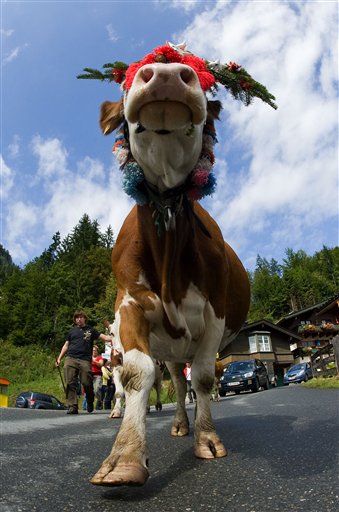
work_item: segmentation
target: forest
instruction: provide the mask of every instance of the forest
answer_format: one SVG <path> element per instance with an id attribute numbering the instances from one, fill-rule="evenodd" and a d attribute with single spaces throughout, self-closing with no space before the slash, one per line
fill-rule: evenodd
<path id="1" fill-rule="evenodd" d="M 8 251 L 0 244 L 0 340 L 21 347 L 33 344 L 57 352 L 63 343 L 65 334 L 71 325 L 73 311 L 79 307 L 87 312 L 91 324 L 104 331 L 103 322 L 106 318 L 113 322 L 114 303 L 116 294 L 116 282 L 111 270 L 111 250 L 114 244 L 114 233 L 110 226 L 105 232 L 101 232 L 98 222 L 92 220 L 85 214 L 71 232 L 63 240 L 58 232 L 53 236 L 51 245 L 40 255 L 21 268 L 14 264 Z M 264 318 L 273 322 L 292 311 L 304 308 L 321 301 L 337 293 L 339 289 L 339 247 L 329 248 L 324 246 L 321 250 L 313 255 L 308 255 L 302 250 L 295 252 L 287 247 L 285 257 L 281 263 L 273 259 L 269 261 L 258 255 L 255 270 L 248 273 L 251 285 L 251 306 L 247 320 L 252 321 Z"/>

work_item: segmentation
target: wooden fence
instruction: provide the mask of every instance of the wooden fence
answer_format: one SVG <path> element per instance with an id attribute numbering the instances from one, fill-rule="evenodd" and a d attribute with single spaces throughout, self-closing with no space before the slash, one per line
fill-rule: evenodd
<path id="1" fill-rule="evenodd" d="M 336 335 L 329 344 L 319 350 L 311 356 L 311 364 L 313 372 L 314 377 L 322 377 L 333 376 L 339 374 L 339 335 Z M 328 367 L 330 363 L 334 362 L 336 365 L 336 367 Z"/>

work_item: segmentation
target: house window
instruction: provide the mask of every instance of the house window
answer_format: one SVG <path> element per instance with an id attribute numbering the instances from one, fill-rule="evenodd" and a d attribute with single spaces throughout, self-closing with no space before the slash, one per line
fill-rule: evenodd
<path id="1" fill-rule="evenodd" d="M 268 352 L 271 350 L 270 343 L 270 337 L 266 335 L 258 335 L 258 340 L 259 352 Z"/>
<path id="2" fill-rule="evenodd" d="M 250 353 L 256 353 L 257 351 L 257 349 L 256 336 L 254 335 L 250 336 L 249 337 L 249 349 Z"/>
<path id="3" fill-rule="evenodd" d="M 249 353 L 264 352 L 270 352 L 271 350 L 271 342 L 270 335 L 265 333 L 254 333 L 249 336 L 248 340 L 249 340 Z"/>

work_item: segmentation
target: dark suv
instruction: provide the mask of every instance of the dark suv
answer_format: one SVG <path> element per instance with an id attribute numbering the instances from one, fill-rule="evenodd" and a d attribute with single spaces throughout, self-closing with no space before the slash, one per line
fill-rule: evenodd
<path id="1" fill-rule="evenodd" d="M 35 392 L 27 391 L 19 394 L 15 402 L 15 407 L 21 408 L 40 409 L 45 409 L 64 410 L 68 408 L 55 397 L 51 395 Z"/>
<path id="2" fill-rule="evenodd" d="M 269 387 L 269 380 L 267 371 L 265 366 L 259 359 L 252 359 L 254 360 L 249 360 L 233 362 L 226 367 L 222 376 L 220 379 L 220 384 L 219 393 L 221 396 L 225 396 L 227 392 L 234 392 L 238 394 L 242 391 L 246 391 L 250 390 L 253 392 L 259 391 L 260 386 L 267 390 Z"/>

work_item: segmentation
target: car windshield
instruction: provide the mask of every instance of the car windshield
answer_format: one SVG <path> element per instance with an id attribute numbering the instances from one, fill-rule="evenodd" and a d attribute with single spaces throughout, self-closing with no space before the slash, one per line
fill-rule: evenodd
<path id="1" fill-rule="evenodd" d="M 242 362 L 238 362 L 232 363 L 226 368 L 225 373 L 230 373 L 241 372 L 246 371 L 253 370 L 254 364 L 254 363 L 249 361 L 246 361 Z"/>
<path id="2" fill-rule="evenodd" d="M 288 372 L 299 371 L 304 370 L 305 366 L 304 364 L 299 364 L 295 365 L 288 369 Z"/>

